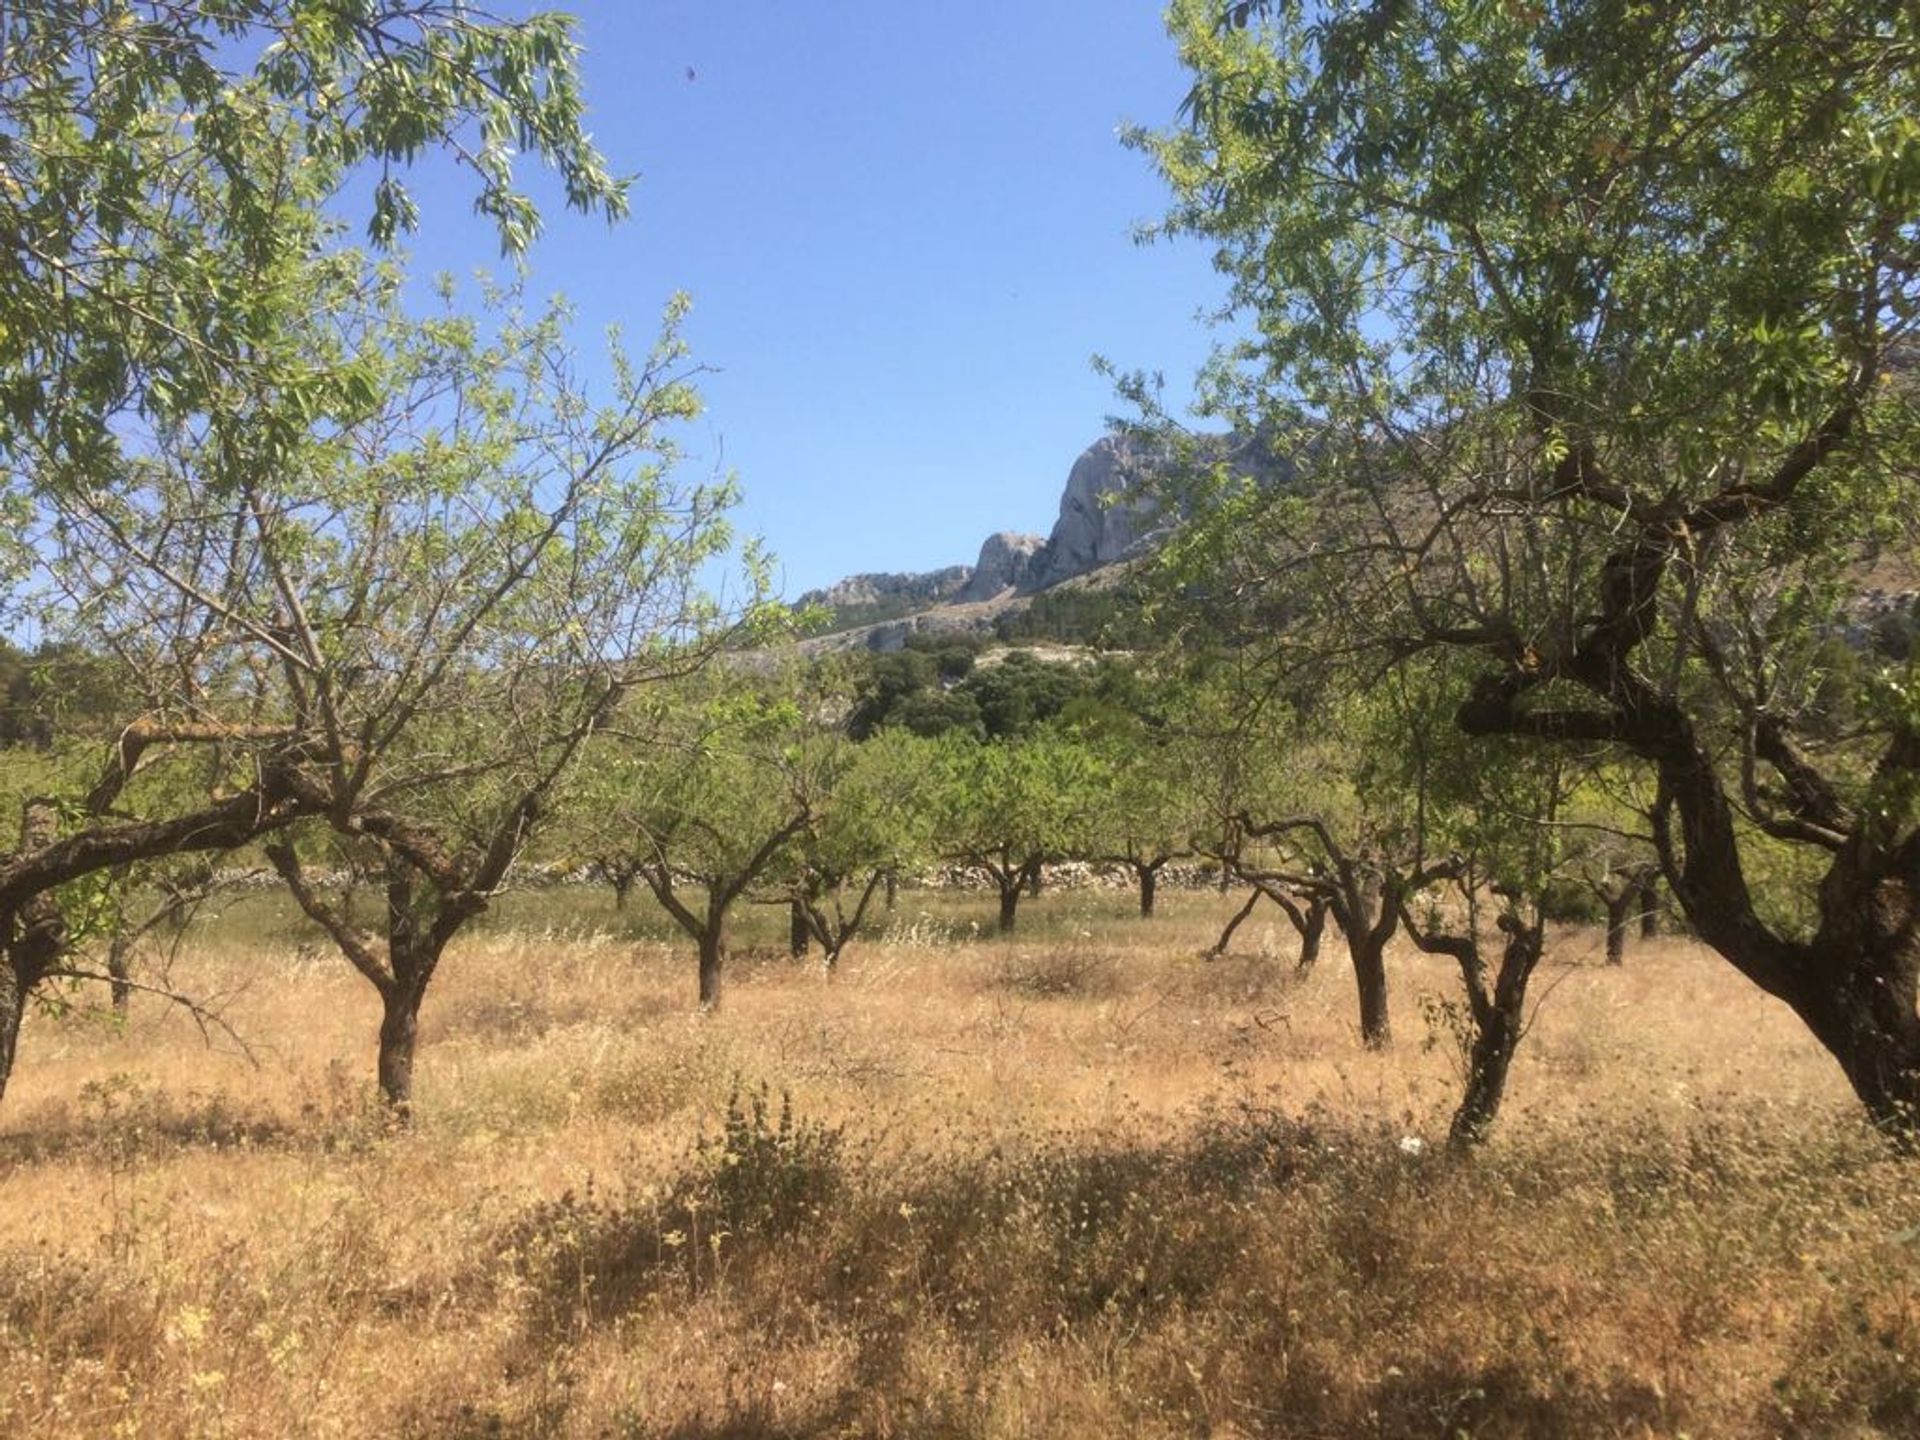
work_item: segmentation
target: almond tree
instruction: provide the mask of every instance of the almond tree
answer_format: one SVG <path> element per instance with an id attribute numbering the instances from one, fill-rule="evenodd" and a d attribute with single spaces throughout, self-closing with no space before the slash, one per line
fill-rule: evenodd
<path id="1" fill-rule="evenodd" d="M 1649 889 L 1658 883 L 1659 866 L 1649 844 L 1636 854 L 1630 850 L 1623 855 L 1616 846 L 1593 847 L 1571 867 L 1571 872 L 1600 904 L 1604 917 L 1606 964 L 1617 967 L 1624 964 L 1627 943 L 1637 921 L 1643 933 L 1651 907 L 1647 898 Z"/>
<path id="2" fill-rule="evenodd" d="M 161 857 L 231 850 L 288 825 L 306 811 L 298 796 L 282 739 L 244 726 L 200 726 L 143 720 L 126 727 L 88 781 L 66 766 L 41 772 L 46 784 L 21 796 L 19 846 L 0 858 L 0 1048 L 0 1097 L 12 1074 L 22 1021 L 34 996 L 57 980 L 127 979 L 93 973 L 74 963 L 69 942 L 86 931 L 69 920 L 67 901 L 76 891 L 91 897 L 109 873 Z M 217 784 L 198 789 L 167 783 L 166 777 L 189 752 L 232 747 L 247 752 L 247 765 L 219 767 Z"/>
<path id="3" fill-rule="evenodd" d="M 1218 866 L 1223 891 L 1236 882 L 1248 886 L 1248 896 L 1204 954 L 1211 959 L 1226 954 L 1234 936 L 1263 899 L 1278 907 L 1300 938 L 1295 970 L 1305 974 L 1317 963 L 1330 911 L 1330 895 L 1323 886 L 1297 890 L 1283 873 L 1265 867 L 1276 858 L 1245 831 L 1251 817 L 1279 815 L 1311 796 L 1315 803 L 1334 803 L 1324 783 L 1326 773 L 1315 746 L 1303 744 L 1290 708 L 1261 692 L 1263 686 L 1240 665 L 1214 658 L 1205 675 L 1176 689 L 1158 752 L 1179 778 L 1175 783 L 1182 800 L 1191 851 Z M 1323 878 L 1312 856 L 1293 856 L 1289 862 L 1318 880 Z"/>
<path id="4" fill-rule="evenodd" d="M 814 723 L 792 699 L 778 699 L 751 686 L 737 685 L 733 694 L 693 696 L 683 702 L 639 745 L 602 761 L 595 783 L 604 827 L 626 845 L 631 862 L 669 918 L 696 944 L 699 1004 L 704 1011 L 716 1010 L 721 1003 L 729 926 L 735 907 L 770 880 L 811 823 L 815 800 L 809 776 L 788 745 L 795 732 Z"/>
<path id="5" fill-rule="evenodd" d="M 1295 963 L 1296 975 L 1306 976 L 1317 965 L 1332 905 L 1330 894 L 1323 887 L 1295 894 L 1284 875 L 1247 864 L 1234 864 L 1229 872 L 1249 885 L 1248 897 L 1229 919 L 1215 943 L 1205 953 L 1206 958 L 1215 959 L 1227 953 L 1234 936 L 1263 898 L 1281 910 L 1300 941 Z"/>
<path id="6" fill-rule="evenodd" d="M 111 871 L 104 887 L 105 968 L 109 979 L 111 1008 L 123 1021 L 129 1010 L 135 988 L 135 959 L 149 937 L 165 930 L 178 942 L 199 909 L 214 896 L 221 882 L 212 863 L 202 857 L 175 857 Z"/>
<path id="7" fill-rule="evenodd" d="M 998 932 L 1012 934 L 1022 893 L 1046 861 L 1086 851 L 1095 797 L 1107 779 L 1089 749 L 1067 732 L 1049 728 L 1015 739 L 983 743 L 950 734 L 940 737 L 934 755 L 933 821 L 936 846 L 949 861 L 981 872 L 993 882 L 998 898 Z"/>
<path id="8" fill-rule="evenodd" d="M 1404 784 L 1396 749 L 1402 742 L 1401 707 L 1377 689 L 1341 684 L 1329 671 L 1309 694 L 1289 697 L 1283 690 L 1253 709 L 1261 724 L 1246 731 L 1257 739 L 1265 730 L 1268 756 L 1255 781 L 1232 791 L 1237 803 L 1249 806 L 1230 818 L 1226 858 L 1235 873 L 1278 902 L 1307 942 L 1315 935 L 1315 910 L 1323 910 L 1343 937 L 1355 977 L 1360 1033 L 1369 1048 L 1391 1043 L 1388 950 L 1400 927 L 1404 902 L 1436 876 L 1419 787 Z"/>
<path id="9" fill-rule="evenodd" d="M 380 329 L 391 397 L 372 423 L 349 436 L 338 479 L 305 493 L 281 476 L 271 491 L 242 487 L 239 556 L 265 581 L 229 607 L 229 619 L 275 638 L 273 662 L 256 670 L 257 697 L 306 740 L 295 782 L 305 803 L 341 841 L 384 877 L 384 927 L 378 935 L 360 929 L 349 906 L 310 877 L 297 836 L 275 836 L 266 854 L 300 906 L 382 998 L 377 1070 L 382 1096 L 403 1115 L 410 1104 L 419 1010 L 450 942 L 487 907 L 583 751 L 634 689 L 703 665 L 718 641 L 717 614 L 695 577 L 726 545 L 731 488 L 674 484 L 669 427 L 695 413 L 685 357 L 671 326 L 643 366 L 616 357 L 617 392 L 596 408 L 578 390 L 559 312 L 528 321 L 507 311 L 492 342 L 481 344 L 475 323 L 457 316 L 419 326 L 395 318 Z"/>
<path id="10" fill-rule="evenodd" d="M 836 728 L 811 737 L 809 822 L 793 850 L 792 894 L 809 936 L 821 946 L 823 969 L 831 977 L 845 948 L 865 927 L 876 899 L 883 896 L 892 877 L 930 852 L 933 792 L 927 763 L 930 743 L 905 731 L 889 730 L 857 745 Z"/>
<path id="11" fill-rule="evenodd" d="M 38 0 L 0 10 L 0 132 L 7 136 L 0 225 L 10 239 L 0 258 L 0 453 L 45 456 L 99 473 L 139 450 L 140 427 L 204 414 L 243 372 L 264 385 L 284 380 L 262 325 L 253 266 L 272 257 L 310 255 L 315 212 L 354 174 L 372 175 L 368 236 L 383 247 L 418 224 L 418 208 L 406 185 L 409 165 L 431 152 L 456 159 L 506 251 L 520 253 L 538 229 L 539 214 L 517 184 L 516 159 L 526 155 L 559 174 L 568 206 L 615 216 L 625 211 L 625 184 L 610 175 L 585 133 L 571 19 L 551 12 L 499 20 L 456 0 L 224 0 L 218 4 L 141 0 Z"/>
<path id="12" fill-rule="evenodd" d="M 1193 83 L 1183 128 L 1145 139 L 1178 197 L 1170 226 L 1215 242 L 1248 336 L 1215 372 L 1217 406 L 1305 462 L 1289 496 L 1226 484 L 1204 508 L 1212 594 L 1254 597 L 1302 650 L 1368 652 L 1388 666 L 1439 649 L 1467 659 L 1448 711 L 1467 736 L 1607 752 L 1648 778 L 1661 876 L 1698 936 L 1746 978 L 1790 1007 L 1838 1063 L 1870 1118 L 1903 1141 L 1920 1131 L 1920 691 L 1911 657 L 1839 666 L 1828 652 L 1854 625 L 1866 563 L 1909 557 L 1920 421 L 1910 359 L 1920 314 L 1920 15 L 1896 0 L 1827 7 L 1725 0 L 1683 7 L 1365 4 L 1331 12 L 1293 0 L 1179 0 L 1171 16 Z"/>
<path id="13" fill-rule="evenodd" d="M 1207 743 L 1178 728 L 1177 718 L 1151 726 L 1141 715 L 1104 715 L 1101 723 L 1088 729 L 1087 742 L 1104 768 L 1103 783 L 1098 787 L 1092 821 L 1092 856 L 1101 862 L 1126 867 L 1136 882 L 1140 917 L 1149 920 L 1154 916 L 1159 876 L 1168 864 L 1196 853 L 1196 837 L 1206 829 L 1207 801 L 1203 780 L 1204 766 L 1194 749 Z"/>
<path id="14" fill-rule="evenodd" d="M 111 666 L 124 700 L 91 767 L 28 799 L 18 847 L 0 859 L 0 1087 L 11 1071 L 21 1012 L 36 987 L 58 971 L 73 928 L 62 911 L 61 887 L 149 858 L 234 848 L 288 825 L 319 802 L 296 706 L 273 705 L 253 675 L 332 637 L 290 633 L 291 616 L 242 602 L 279 581 L 242 561 L 255 516 L 275 514 L 279 476 L 314 489 L 340 477 L 322 455 L 377 408 L 379 383 L 332 321 L 337 310 L 360 314 L 375 277 L 342 246 L 326 208 L 363 161 L 378 167 L 370 231 L 383 244 L 414 223 L 403 169 L 426 151 L 460 157 L 508 249 L 523 248 L 538 218 L 514 185 L 512 141 L 563 175 L 568 204 L 618 214 L 625 200 L 583 132 L 568 22 L 548 16 L 498 23 L 457 4 L 255 0 L 217 6 L 62 0 L 0 11 L 0 126 L 5 152 L 0 220 L 12 240 L 0 260 L 0 463 L 12 601 L 56 641 Z M 159 784 L 192 751 L 196 785 Z"/>
<path id="15" fill-rule="evenodd" d="M 1388 722 L 1399 733 L 1399 743 L 1381 747 L 1378 770 L 1420 813 L 1427 847 L 1442 856 L 1425 874 L 1430 888 L 1400 895 L 1402 924 L 1419 949 L 1453 959 L 1459 971 L 1465 1003 L 1455 1014 L 1463 1072 L 1463 1094 L 1449 1129 L 1455 1149 L 1483 1142 L 1498 1115 L 1515 1053 L 1531 1021 L 1526 1008 L 1530 982 L 1545 953 L 1548 888 L 1569 876 L 1596 831 L 1579 823 L 1576 796 L 1593 781 L 1567 754 L 1472 744 L 1453 727 L 1439 698 L 1446 694 L 1446 655 L 1402 668 L 1380 688 Z"/>
<path id="16" fill-rule="evenodd" d="M 1546 919 L 1537 893 L 1506 887 L 1490 877 L 1471 859 L 1444 880 L 1464 918 L 1446 922 L 1438 905 L 1423 917 L 1409 903 L 1404 910 L 1406 929 L 1420 949 L 1452 958 L 1458 966 L 1466 999 L 1461 1047 L 1465 1078 L 1463 1095 L 1450 1124 L 1450 1143 L 1460 1149 L 1485 1141 L 1502 1103 L 1512 1060 L 1528 1021 L 1525 1006 L 1528 984 L 1543 955 Z M 1490 985 L 1486 952 L 1489 927 L 1499 934 L 1500 952 Z"/>
<path id="17" fill-rule="evenodd" d="M 452 312 L 419 322 L 399 314 L 391 283 L 374 276 L 372 298 L 334 308 L 308 332 L 320 368 L 353 368 L 369 403 L 330 429 L 287 433 L 273 448 L 273 468 L 247 463 L 245 395 L 214 425 L 156 434 L 139 493 L 75 484 L 60 499 L 61 576 L 85 583 L 93 632 L 150 694 L 174 735 L 253 736 L 276 746 L 276 776 L 292 811 L 327 827 L 388 879 L 385 934 L 368 936 L 304 874 L 300 845 L 282 836 L 267 851 L 295 898 L 382 995 L 381 1090 L 399 1111 L 409 1106 L 418 1008 L 448 942 L 488 904 L 566 770 L 631 687 L 702 661 L 710 612 L 692 578 L 726 541 L 727 486 L 676 486 L 667 429 L 693 412 L 686 359 L 671 328 L 644 365 L 617 359 L 615 395 L 596 408 L 580 393 L 560 311 L 525 319 L 501 302 L 487 341 L 477 320 Z M 289 280 L 337 298 L 345 263 L 313 281 L 305 270 Z"/>
<path id="18" fill-rule="evenodd" d="M 1289 892 L 1320 901 L 1345 940 L 1357 986 L 1360 1033 L 1368 1048 L 1383 1048 L 1391 1042 L 1389 983 L 1386 955 L 1411 897 L 1445 874 L 1446 864 L 1426 857 L 1418 830 L 1368 822 L 1352 833 L 1343 833 L 1336 823 L 1318 814 L 1296 814 L 1265 820 L 1245 819 L 1241 830 L 1249 839 L 1265 841 L 1278 851 L 1271 866 L 1244 867 L 1262 892 L 1276 898 Z M 1283 906 L 1297 922 L 1305 941 L 1310 921 L 1301 908 Z"/>

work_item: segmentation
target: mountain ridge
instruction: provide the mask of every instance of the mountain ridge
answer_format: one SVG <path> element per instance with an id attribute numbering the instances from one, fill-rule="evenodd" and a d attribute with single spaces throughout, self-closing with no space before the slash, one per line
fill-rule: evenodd
<path id="1" fill-rule="evenodd" d="M 798 605 L 824 607 L 834 615 L 830 630 L 807 643 L 816 648 L 898 650 L 914 632 L 990 629 L 1005 614 L 1025 608 L 1036 595 L 1108 570 L 1149 553 L 1171 523 L 1158 498 L 1156 483 L 1171 474 L 1172 463 L 1165 444 L 1123 431 L 1097 439 L 1074 460 L 1063 488 L 1057 518 L 1047 537 L 1002 530 L 985 538 L 974 563 L 921 572 L 865 572 L 799 596 Z M 1266 477 L 1291 473 L 1291 467 L 1275 461 L 1250 437 L 1228 433 L 1202 438 L 1203 455 L 1221 459 L 1243 473 Z"/>

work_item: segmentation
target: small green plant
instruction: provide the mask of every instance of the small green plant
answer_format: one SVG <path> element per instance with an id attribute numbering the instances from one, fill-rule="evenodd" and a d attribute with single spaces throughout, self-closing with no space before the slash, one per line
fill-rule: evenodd
<path id="1" fill-rule="evenodd" d="M 633 1179 L 611 1192 L 588 1182 L 529 1208 L 503 1233 L 501 1252 L 517 1285 L 526 1288 L 541 1326 L 551 1330 L 577 1329 L 600 1317 L 627 1312 L 640 1298 L 676 1277 L 693 1294 L 714 1281 L 742 1244 L 784 1236 L 821 1217 L 848 1186 L 843 1129 L 795 1118 L 790 1097 L 784 1090 L 776 1113 L 767 1084 L 745 1093 L 737 1082 L 729 1096 L 720 1131 L 696 1140 L 689 1162 L 663 1186 Z"/>
<path id="2" fill-rule="evenodd" d="M 841 1186 L 844 1137 L 841 1127 L 794 1119 L 790 1093 L 782 1091 L 776 1119 L 771 1108 L 769 1087 L 764 1083 L 744 1098 L 737 1083 L 730 1093 L 720 1134 L 701 1137 L 695 1146 L 696 1167 L 677 1189 L 677 1198 L 690 1210 L 694 1200 L 736 1234 L 783 1234 L 820 1213 Z"/>

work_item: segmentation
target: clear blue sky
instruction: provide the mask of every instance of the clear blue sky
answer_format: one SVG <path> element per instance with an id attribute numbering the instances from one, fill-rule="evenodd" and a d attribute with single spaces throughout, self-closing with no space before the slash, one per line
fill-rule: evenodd
<path id="1" fill-rule="evenodd" d="M 1096 351 L 1123 367 L 1164 371 L 1173 394 L 1183 394 L 1210 341 L 1196 313 L 1217 303 L 1224 286 L 1199 246 L 1136 245 L 1131 228 L 1165 210 L 1165 193 L 1145 157 L 1119 145 L 1122 122 L 1170 124 L 1186 85 L 1153 0 L 998 0 L 946 5 L 850 0 L 554 0 L 578 16 L 593 134 L 617 171 L 637 174 L 631 218 L 612 228 L 547 207 L 548 229 L 530 258 L 534 293 L 564 291 L 579 307 L 586 346 L 613 320 L 642 346 L 668 294 L 685 289 L 695 303 L 688 334 L 698 358 L 718 370 L 702 384 L 709 411 L 691 438 L 696 464 L 737 470 L 747 495 L 741 525 L 775 550 L 788 596 L 856 571 L 927 569 L 971 560 L 991 530 L 1049 530 L 1069 465 L 1121 405 L 1088 361 Z M 426 228 L 411 247 L 418 268 L 467 270 L 490 258 L 485 235 L 448 215 L 465 209 L 460 191 L 422 184 Z"/>

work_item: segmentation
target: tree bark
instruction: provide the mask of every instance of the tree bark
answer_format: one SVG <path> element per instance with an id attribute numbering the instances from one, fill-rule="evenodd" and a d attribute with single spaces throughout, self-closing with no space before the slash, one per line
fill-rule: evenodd
<path id="1" fill-rule="evenodd" d="M 1139 890 L 1139 913 L 1142 920 L 1154 918 L 1158 874 L 1160 867 L 1157 863 L 1137 867 Z"/>
<path id="2" fill-rule="evenodd" d="M 1336 858 L 1340 879 L 1328 897 L 1334 919 L 1347 945 L 1356 980 L 1362 1042 L 1370 1049 L 1384 1048 L 1391 1042 L 1391 1036 L 1385 951 L 1399 923 L 1401 881 L 1388 881 L 1370 869 Z"/>
<path id="3" fill-rule="evenodd" d="M 1450 1144 L 1459 1149 L 1484 1142 L 1500 1109 L 1514 1053 L 1525 1029 L 1525 1000 L 1530 980 L 1543 954 L 1545 921 L 1536 911 L 1530 922 L 1512 916 L 1502 917 L 1501 926 L 1506 938 L 1492 996 L 1486 995 L 1478 976 L 1477 943 L 1469 942 L 1474 956 L 1467 979 L 1476 1035 L 1469 1052 L 1467 1078 L 1463 1096 L 1450 1127 Z"/>
<path id="4" fill-rule="evenodd" d="M 1742 477 L 1682 512 L 1663 502 L 1623 514 L 1614 548 L 1598 566 L 1597 606 L 1577 621 L 1579 633 L 1544 665 L 1530 648 L 1480 675 L 1454 717 L 1462 733 L 1622 746 L 1653 764 L 1658 785 L 1650 817 L 1663 877 L 1692 931 L 1754 984 L 1790 1005 L 1839 1063 L 1871 1119 L 1908 1150 L 1920 1142 L 1920 1018 L 1915 1009 L 1920 967 L 1920 838 L 1895 807 L 1876 802 L 1859 811 L 1799 752 L 1774 716 L 1756 717 L 1745 758 L 1771 766 L 1786 787 L 1783 805 L 1763 827 L 1832 855 L 1818 890 L 1820 925 L 1811 941 L 1779 933 L 1759 914 L 1742 860 L 1747 835 L 1714 745 L 1701 735 L 1693 699 L 1645 680 L 1632 663 L 1666 612 L 1661 603 L 1675 558 L 1712 544 L 1717 536 L 1789 504 L 1812 472 L 1845 446 L 1865 411 L 1864 398 L 1886 374 L 1877 334 L 1825 418 L 1781 455 L 1766 478 Z M 1896 791 L 1920 771 L 1920 726 L 1893 725 L 1872 773 Z M 1566 682 L 1584 688 L 1598 704 L 1533 704 L 1542 687 Z"/>
<path id="5" fill-rule="evenodd" d="M 403 1126 L 411 1123 L 412 1113 L 414 1064 L 418 1033 L 418 1014 L 423 994 L 411 987 L 396 986 L 383 995 L 383 1014 L 379 1033 L 377 1071 L 381 1095 L 393 1116 Z"/>
<path id="6" fill-rule="evenodd" d="M 1022 880 L 1020 875 L 1016 874 L 999 879 L 998 932 L 1003 935 L 1013 933 L 1016 926 L 1017 911 L 1021 895 Z"/>
<path id="7" fill-rule="evenodd" d="M 1916 1016 L 1912 987 L 1882 972 L 1871 956 L 1835 966 L 1852 972 L 1840 983 L 1812 981 L 1785 998 L 1838 1063 L 1874 1123 L 1909 1150 L 1920 1149 L 1920 1017 Z"/>
<path id="8" fill-rule="evenodd" d="M 64 914 L 48 889 L 30 895 L 12 911 L 0 913 L 0 943 L 4 943 L 4 964 L 0 964 L 0 1100 L 4 1095 L 17 1055 L 19 1033 L 26 1008 L 34 992 L 65 951 L 67 934 Z M 23 805 L 18 858 L 29 860 L 55 843 L 58 832 L 58 812 L 52 801 L 34 797 Z"/>
<path id="9" fill-rule="evenodd" d="M 129 937 L 124 934 L 124 916 L 110 939 L 107 966 L 110 979 L 111 1008 L 116 1016 L 124 1019 L 129 1011 L 132 992 L 130 983 L 132 946 Z"/>
<path id="10" fill-rule="evenodd" d="M 1245 921 L 1262 897 L 1262 892 L 1256 887 L 1251 892 L 1246 901 L 1227 923 L 1218 939 L 1207 953 L 1207 958 L 1217 958 L 1225 954 L 1235 933 L 1241 924 Z"/>
<path id="11" fill-rule="evenodd" d="M 1788 942 L 1775 934 L 1756 915 L 1742 865 L 1732 805 L 1689 721 L 1669 715 L 1671 734 L 1657 750 L 1663 796 L 1681 823 L 1677 837 L 1663 809 L 1655 814 L 1655 835 L 1672 892 L 1696 933 L 1758 986 L 1788 1003 L 1839 1064 L 1871 1120 L 1904 1149 L 1920 1148 L 1920 1014 L 1916 1014 L 1916 984 L 1920 977 L 1920 836 L 1895 844 L 1891 834 L 1865 819 L 1835 858 L 1820 887 L 1821 926 L 1811 943 Z M 1920 770 L 1920 733 L 1897 736 L 1881 767 L 1893 775 Z"/>
<path id="12" fill-rule="evenodd" d="M 1391 1043 L 1388 984 L 1385 960 L 1386 940 L 1368 935 L 1355 948 L 1352 958 L 1358 993 L 1361 1034 L 1363 1042 L 1370 1049 L 1384 1048 Z"/>
<path id="13" fill-rule="evenodd" d="M 25 1007 L 29 997 L 20 982 L 20 977 L 13 964 L 0 965 L 0 1101 L 4 1098 L 17 1052 L 18 1040 Z"/>
<path id="14" fill-rule="evenodd" d="M 1626 945 L 1633 918 L 1633 907 L 1640 893 L 1637 886 L 1625 888 L 1619 895 L 1602 895 L 1606 913 L 1606 964 L 1615 967 L 1623 965 Z"/>
<path id="15" fill-rule="evenodd" d="M 1658 937 L 1660 922 L 1659 880 L 1657 874 L 1649 873 L 1638 888 L 1639 924 L 1640 936 L 1644 941 Z"/>
<path id="16" fill-rule="evenodd" d="M 886 872 L 884 881 L 885 889 L 885 908 L 890 913 L 894 910 L 897 902 L 898 875 L 896 870 L 889 868 Z"/>
<path id="17" fill-rule="evenodd" d="M 699 1003 L 702 1010 L 715 1011 L 721 1003 L 722 973 L 725 951 L 723 931 L 718 925 L 709 925 L 698 938 L 699 969 L 698 973 Z"/>
<path id="18" fill-rule="evenodd" d="M 1330 907 L 1329 901 L 1323 896 L 1315 895 L 1309 899 L 1305 915 L 1305 922 L 1300 931 L 1301 944 L 1296 964 L 1296 973 L 1303 976 L 1311 972 L 1317 963 L 1322 944 Z"/>
<path id="19" fill-rule="evenodd" d="M 1449 1142 L 1457 1149 L 1485 1142 L 1499 1111 L 1518 1038 L 1517 1026 L 1501 1011 L 1495 1010 L 1477 1033 L 1469 1053 L 1466 1083 L 1462 1099 L 1450 1123 Z"/>

